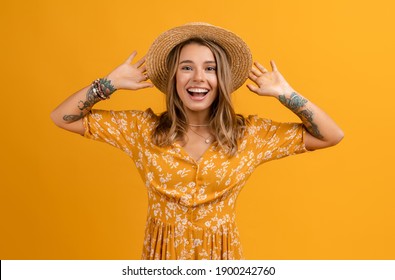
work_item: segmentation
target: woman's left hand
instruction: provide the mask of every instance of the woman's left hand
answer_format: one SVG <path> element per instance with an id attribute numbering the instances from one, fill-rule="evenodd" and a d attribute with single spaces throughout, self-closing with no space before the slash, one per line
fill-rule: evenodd
<path id="1" fill-rule="evenodd" d="M 277 97 L 280 95 L 295 91 L 292 88 L 278 70 L 276 65 L 274 61 L 270 61 L 272 69 L 271 73 L 263 66 L 260 63 L 256 62 L 254 64 L 256 68 L 253 67 L 249 75 L 249 79 L 255 83 L 255 85 L 251 84 L 246 84 L 249 90 L 261 96 L 272 96 Z"/>

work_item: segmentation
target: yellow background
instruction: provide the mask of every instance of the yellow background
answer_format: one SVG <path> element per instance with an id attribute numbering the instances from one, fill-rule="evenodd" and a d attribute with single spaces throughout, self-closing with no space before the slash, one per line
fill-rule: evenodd
<path id="1" fill-rule="evenodd" d="M 255 59 L 268 66 L 269 59 L 275 59 L 280 70 L 294 88 L 327 111 L 345 131 L 345 139 L 337 147 L 272 162 L 258 168 L 238 199 L 238 223 L 246 259 L 395 259 L 395 242 L 394 135 L 394 107 L 395 103 L 394 70 L 394 33 L 395 25 L 393 0 L 366 1 L 346 0 L 318 1 L 314 0 L 292 1 L 224 1 L 203 0 L 197 1 L 99 1 L 63 0 L 3 1 L 0 11 L 1 49 L 1 119 L 0 204 L 1 218 L 0 241 L 0 259 L 139 259 L 142 247 L 147 202 L 145 188 L 131 160 L 121 152 L 107 145 L 85 139 L 57 128 L 50 122 L 49 113 L 66 97 L 98 77 L 104 76 L 136 49 L 141 57 L 160 33 L 172 27 L 193 21 L 204 21 L 227 28 L 238 34 L 249 44 Z M 275 100 L 256 96 L 244 87 L 233 95 L 237 111 L 244 114 L 255 114 L 281 121 L 297 121 L 296 117 Z M 98 104 L 96 108 L 129 109 L 143 109 L 150 107 L 159 113 L 164 107 L 164 97 L 156 88 L 135 92 L 119 92 L 108 101 Z"/>

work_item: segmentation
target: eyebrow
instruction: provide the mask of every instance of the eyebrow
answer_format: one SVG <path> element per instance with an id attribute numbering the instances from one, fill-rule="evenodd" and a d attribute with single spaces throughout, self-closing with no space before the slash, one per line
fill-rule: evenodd
<path id="1" fill-rule="evenodd" d="M 179 63 L 180 64 L 191 63 L 195 63 L 191 60 L 184 60 Z M 216 62 L 214 61 L 206 61 L 203 63 L 208 64 L 216 64 Z"/>

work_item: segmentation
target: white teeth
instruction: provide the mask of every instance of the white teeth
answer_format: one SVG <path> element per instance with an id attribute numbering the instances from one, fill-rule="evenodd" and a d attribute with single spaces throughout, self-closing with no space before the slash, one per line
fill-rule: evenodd
<path id="1" fill-rule="evenodd" d="M 207 93 L 208 91 L 207 89 L 199 88 L 189 88 L 188 90 L 189 92 L 198 93 Z"/>

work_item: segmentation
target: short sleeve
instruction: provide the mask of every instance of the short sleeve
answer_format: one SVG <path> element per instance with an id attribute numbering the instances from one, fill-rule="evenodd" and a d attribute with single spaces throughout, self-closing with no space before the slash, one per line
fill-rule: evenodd
<path id="1" fill-rule="evenodd" d="M 257 163 L 258 165 L 268 161 L 282 158 L 288 156 L 303 153 L 307 151 L 304 142 L 304 136 L 306 132 L 302 123 L 286 123 L 276 122 L 269 119 L 260 118 L 256 116 L 248 116 L 248 125 L 247 132 L 250 144 L 257 155 Z"/>
<path id="2" fill-rule="evenodd" d="M 84 137 L 95 140 L 107 143 L 123 151 L 133 158 L 136 149 L 137 143 L 145 135 L 150 134 L 150 130 L 153 120 L 151 115 L 148 110 L 144 112 L 142 111 L 117 111 L 97 110 L 93 110 L 84 117 L 83 122 L 85 129 Z"/>

